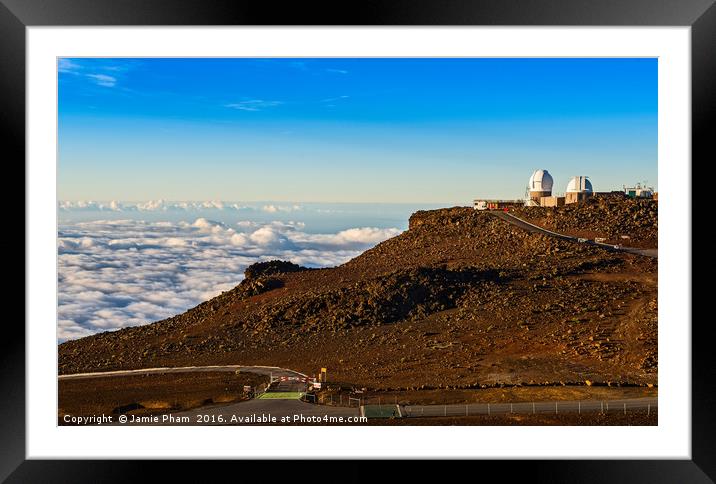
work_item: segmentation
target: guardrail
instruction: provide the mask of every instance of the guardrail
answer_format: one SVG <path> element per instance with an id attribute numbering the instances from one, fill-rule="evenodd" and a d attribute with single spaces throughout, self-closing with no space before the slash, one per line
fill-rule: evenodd
<path id="1" fill-rule="evenodd" d="M 483 415 L 528 414 L 593 413 L 609 414 L 620 413 L 625 415 L 631 412 L 643 412 L 649 415 L 659 410 L 656 398 L 643 401 L 634 400 L 590 401 L 521 402 L 517 403 L 502 403 L 430 405 L 401 405 L 401 414 L 405 417 L 437 417 Z"/>
<path id="2" fill-rule="evenodd" d="M 616 400 L 590 400 L 504 403 L 476 403 L 428 405 L 411 404 L 399 401 L 397 396 L 388 397 L 380 396 L 361 397 L 325 395 L 319 401 L 315 394 L 306 393 L 301 400 L 305 402 L 329 406 L 358 407 L 362 415 L 366 415 L 366 408 L 370 408 L 369 417 L 385 416 L 374 414 L 381 409 L 389 410 L 394 418 L 452 417 L 486 415 L 531 414 L 580 414 L 585 413 L 616 414 L 627 414 L 639 412 L 648 416 L 658 411 L 658 398 L 652 397 Z"/>

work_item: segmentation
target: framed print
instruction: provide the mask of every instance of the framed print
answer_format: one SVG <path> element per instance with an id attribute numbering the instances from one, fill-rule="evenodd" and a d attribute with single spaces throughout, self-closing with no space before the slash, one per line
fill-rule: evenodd
<path id="1" fill-rule="evenodd" d="M 55 5 L 2 0 L 3 121 L 13 159 L 26 159 L 26 327 L 5 325 L 2 477 L 11 482 L 85 480 L 123 480 L 142 471 L 135 459 L 480 459 L 497 469 L 513 458 L 515 472 L 531 476 L 537 467 L 554 482 L 712 482 L 712 371 L 703 326 L 691 324 L 691 162 L 710 155 L 715 8 L 707 1 L 607 4 L 591 2 L 417 2 L 373 2 L 347 17 L 319 8 L 277 10 L 228 2 L 59 2 Z"/>

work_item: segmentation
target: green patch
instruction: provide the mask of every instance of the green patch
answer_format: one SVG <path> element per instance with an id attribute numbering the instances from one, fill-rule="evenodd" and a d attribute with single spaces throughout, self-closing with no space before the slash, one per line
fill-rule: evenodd
<path id="1" fill-rule="evenodd" d="M 268 392 L 264 393 L 257 398 L 261 399 L 300 399 L 304 392 Z"/>
<path id="2" fill-rule="evenodd" d="M 400 412 L 397 405 L 364 405 L 363 408 L 363 415 L 367 418 L 401 418 Z"/>

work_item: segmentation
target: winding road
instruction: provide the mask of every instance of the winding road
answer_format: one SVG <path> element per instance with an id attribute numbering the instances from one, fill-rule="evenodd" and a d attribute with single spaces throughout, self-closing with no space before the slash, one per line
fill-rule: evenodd
<path id="1" fill-rule="evenodd" d="M 260 375 L 282 377 L 280 376 L 304 378 L 308 376 L 294 370 L 284 369 L 279 367 L 263 366 L 221 365 L 211 365 L 209 366 L 167 367 L 161 367 L 131 370 L 122 370 L 102 372 L 82 373 L 59 375 L 57 379 L 81 379 L 102 377 L 123 376 L 154 374 L 177 373 L 200 372 L 234 372 L 238 370 L 242 372 L 254 373 Z"/>
<path id="2" fill-rule="evenodd" d="M 583 243 L 601 247 L 610 250 L 630 253 L 653 258 L 658 258 L 658 249 L 644 249 L 620 246 L 616 246 L 612 244 L 601 243 L 591 240 L 580 242 L 580 238 L 554 232 L 526 221 L 513 215 L 508 212 L 500 211 L 489 211 L 489 213 L 513 225 L 534 233 L 538 233 L 578 243 Z"/>

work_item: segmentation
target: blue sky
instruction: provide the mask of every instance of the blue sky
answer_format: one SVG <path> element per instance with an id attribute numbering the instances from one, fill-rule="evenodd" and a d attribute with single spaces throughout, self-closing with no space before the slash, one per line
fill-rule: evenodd
<path id="1" fill-rule="evenodd" d="M 58 60 L 59 134 L 58 196 L 63 200 L 261 200 L 307 202 L 387 202 L 469 204 L 474 197 L 521 198 L 532 170 L 546 168 L 555 177 L 556 192 L 563 191 L 571 175 L 589 175 L 596 190 L 609 190 L 644 180 L 657 187 L 657 59 L 312 59 L 62 59 Z"/>

